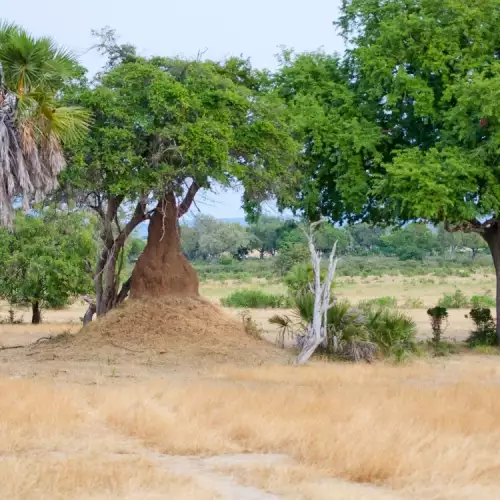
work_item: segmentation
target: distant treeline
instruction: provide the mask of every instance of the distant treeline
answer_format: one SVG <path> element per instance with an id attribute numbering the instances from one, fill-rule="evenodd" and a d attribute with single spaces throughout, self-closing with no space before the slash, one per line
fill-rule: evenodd
<path id="1" fill-rule="evenodd" d="M 402 228 L 394 229 L 375 227 L 365 224 L 358 224 L 341 228 L 328 224 L 322 224 L 316 233 L 316 246 L 319 251 L 328 253 L 336 240 L 338 255 L 363 256 L 379 256 L 394 257 L 402 261 L 411 260 L 422 261 L 431 257 L 440 257 L 446 259 L 453 259 L 460 255 L 474 261 L 479 253 L 488 253 L 485 242 L 477 233 L 447 232 L 442 225 L 431 229 L 427 224 L 413 223 Z M 190 261 L 219 262 L 229 264 L 231 260 L 242 260 L 251 257 L 267 258 L 282 254 L 294 256 L 307 254 L 306 239 L 303 232 L 296 221 L 266 216 L 261 217 L 258 222 L 244 226 L 237 223 L 224 222 L 204 214 L 195 218 L 194 224 L 181 226 L 182 251 Z"/>

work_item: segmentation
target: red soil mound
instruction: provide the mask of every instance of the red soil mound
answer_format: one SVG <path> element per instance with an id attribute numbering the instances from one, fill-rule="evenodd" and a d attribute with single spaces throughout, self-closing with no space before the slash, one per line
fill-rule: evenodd
<path id="1" fill-rule="evenodd" d="M 138 361 L 151 360 L 173 364 L 187 364 L 194 365 L 198 362 L 232 363 L 245 365 L 272 362 L 282 362 L 288 359 L 288 354 L 269 343 L 247 333 L 242 323 L 229 318 L 221 308 L 199 297 L 171 296 L 144 300 L 129 300 L 102 318 L 92 323 L 74 336 L 55 342 L 51 342 L 44 346 L 43 355 L 45 360 L 50 351 L 54 355 L 53 359 L 78 360 L 104 359 L 111 357 L 127 358 Z"/>

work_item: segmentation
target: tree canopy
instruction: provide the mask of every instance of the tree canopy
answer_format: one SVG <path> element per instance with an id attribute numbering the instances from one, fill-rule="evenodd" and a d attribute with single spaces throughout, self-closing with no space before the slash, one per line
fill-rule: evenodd
<path id="1" fill-rule="evenodd" d="M 92 266 L 97 250 L 94 235 L 94 223 L 88 214 L 74 213 L 64 213 L 49 210 L 40 214 L 25 216 L 17 213 L 11 233 L 5 229 L 0 229 L 0 255 L 2 259 L 0 270 L 0 296 L 13 305 L 31 306 L 33 310 L 33 323 L 41 322 L 41 308 L 59 308 L 69 304 L 74 297 L 92 292 Z"/>
<path id="2" fill-rule="evenodd" d="M 124 297 L 118 293 L 119 280 L 115 272 L 116 259 L 127 237 L 138 224 L 165 212 L 166 205 L 179 200 L 176 212 L 179 218 L 187 212 L 200 189 L 210 189 L 216 185 L 231 186 L 237 184 L 244 188 L 243 204 L 248 213 L 258 213 L 261 201 L 275 195 L 283 197 L 294 176 L 294 159 L 299 146 L 288 133 L 288 110 L 263 73 L 253 70 L 247 61 L 233 58 L 222 63 L 159 57 L 141 58 L 128 49 L 121 58 L 114 58 L 91 86 L 85 82 L 74 85 L 69 103 L 89 109 L 93 116 L 93 125 L 85 141 L 71 150 L 71 162 L 63 177 L 66 194 L 95 210 L 103 225 L 102 237 L 104 246 L 96 271 L 97 313 L 104 313 Z M 131 207 L 129 220 L 117 227 L 116 221 L 118 209 L 125 204 Z"/>

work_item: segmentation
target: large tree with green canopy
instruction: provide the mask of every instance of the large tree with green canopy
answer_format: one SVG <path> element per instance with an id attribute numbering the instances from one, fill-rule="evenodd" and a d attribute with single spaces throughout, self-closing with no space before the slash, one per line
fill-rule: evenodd
<path id="1" fill-rule="evenodd" d="M 220 186 L 240 186 L 244 189 L 243 204 L 248 213 L 257 213 L 262 200 L 282 192 L 295 175 L 292 168 L 298 147 L 287 129 L 287 108 L 270 86 L 265 75 L 252 69 L 246 60 L 230 59 L 223 63 L 160 57 L 139 58 L 129 46 L 121 52 L 110 38 L 105 47 L 108 53 L 118 54 L 92 85 L 75 86 L 72 102 L 93 112 L 93 126 L 86 140 L 71 152 L 71 165 L 64 174 L 65 191 L 94 210 L 101 220 L 103 248 L 97 263 L 95 285 L 97 314 L 102 315 L 122 301 L 129 291 L 134 298 L 170 294 L 198 294 L 198 282 L 195 272 L 181 253 L 178 221 L 191 207 L 200 191 Z M 149 221 L 148 243 L 137 262 L 131 277 L 120 291 L 116 263 L 126 239 L 137 225 Z M 120 207 L 131 207 L 130 217 L 121 224 L 117 217 Z"/>
<path id="2" fill-rule="evenodd" d="M 498 105 L 500 94 L 500 0 L 481 0 L 470 2 L 455 0 L 389 0 L 343 0 L 339 25 L 348 48 L 342 63 L 322 54 L 304 55 L 286 60 L 279 74 L 283 94 L 294 92 L 290 99 L 295 107 L 307 105 L 297 118 L 298 130 L 307 138 L 303 161 L 313 182 L 300 191 L 298 206 L 313 216 L 323 214 L 335 220 L 358 220 L 376 223 L 401 224 L 413 220 L 445 224 L 447 229 L 477 232 L 486 240 L 492 254 L 497 276 L 497 317 L 500 317 L 500 113 Z M 307 117 L 307 108 L 317 114 L 317 123 Z M 328 123 L 327 116 L 338 117 L 335 124 Z M 500 321 L 496 331 L 500 340 Z"/>

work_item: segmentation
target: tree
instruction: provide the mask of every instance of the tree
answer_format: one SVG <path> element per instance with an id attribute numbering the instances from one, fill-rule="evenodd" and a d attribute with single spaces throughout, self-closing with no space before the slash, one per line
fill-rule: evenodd
<path id="1" fill-rule="evenodd" d="M 400 224 L 414 220 L 443 223 L 447 229 L 476 232 L 484 238 L 493 257 L 497 279 L 497 315 L 500 319 L 500 212 L 498 147 L 500 143 L 500 113 L 498 105 L 500 94 L 500 31 L 500 11 L 498 0 L 482 0 L 478 2 L 414 0 L 393 0 L 385 2 L 370 0 L 343 0 L 339 24 L 349 49 L 341 64 L 323 55 L 306 55 L 286 61 L 281 69 L 278 81 L 297 113 L 298 134 L 302 135 L 305 145 L 302 162 L 311 181 L 302 187 L 296 199 L 299 207 L 317 217 L 318 212 L 335 220 L 356 220 L 375 223 Z M 306 86 L 312 87 L 313 93 L 307 97 Z M 497 335 L 500 341 L 500 321 L 497 321 Z M 320 92 L 321 88 L 334 89 L 330 93 Z"/>
<path id="2" fill-rule="evenodd" d="M 470 250 L 472 260 L 476 260 L 475 259 L 479 251 L 483 250 L 488 248 L 488 247 L 484 239 L 478 233 L 474 232 L 463 232 L 459 233 L 460 238 L 460 243 L 462 247 Z"/>
<path id="3" fill-rule="evenodd" d="M 278 243 L 279 231 L 283 225 L 283 221 L 278 217 L 260 216 L 258 221 L 250 225 L 250 231 L 254 236 L 256 241 L 255 242 L 260 253 L 260 258 L 263 259 L 266 252 L 272 255 L 274 255 L 276 251 Z"/>
<path id="4" fill-rule="evenodd" d="M 202 218 L 198 217 L 194 227 L 198 232 L 198 249 L 201 255 L 204 255 L 210 258 L 218 258 L 224 253 L 228 253 L 232 255 L 237 254 L 239 249 L 248 246 L 250 241 L 250 235 L 244 227 L 237 223 L 231 223 L 218 221 L 214 218 L 209 216 L 203 216 Z"/>
<path id="5" fill-rule="evenodd" d="M 345 229 L 337 228 L 330 224 L 321 224 L 315 232 L 315 248 L 323 254 L 328 254 L 331 250 L 334 244 L 336 243 L 336 252 L 338 255 L 346 252 L 350 243 L 349 233 Z"/>
<path id="6" fill-rule="evenodd" d="M 89 292 L 92 288 L 91 262 L 95 259 L 96 250 L 93 222 L 88 214 L 64 213 L 48 210 L 34 216 L 25 216 L 18 214 L 15 219 L 12 233 L 4 229 L 0 229 L 0 245 L 3 264 L 0 268 L 0 296 L 11 304 L 32 307 L 32 323 L 36 324 L 41 322 L 41 310 L 46 307 L 57 308 L 65 306 L 74 298 Z"/>
<path id="7" fill-rule="evenodd" d="M 244 189 L 243 204 L 248 212 L 258 212 L 261 201 L 276 193 L 281 193 L 294 176 L 293 166 L 297 145 L 290 137 L 287 128 L 287 109 L 261 74 L 252 69 L 247 61 L 231 59 L 223 63 L 154 57 L 147 60 L 127 50 L 125 59 L 118 58 L 98 77 L 94 84 L 74 87 L 72 102 L 86 107 L 94 115 L 94 125 L 85 142 L 71 152 L 71 167 L 65 174 L 65 191 L 94 210 L 101 220 L 103 248 L 97 263 L 95 288 L 97 315 L 104 314 L 123 300 L 129 292 L 133 298 L 173 294 L 198 294 L 197 274 L 180 251 L 180 228 L 177 221 L 188 212 L 198 192 L 219 185 L 230 186 L 237 180 Z M 116 259 L 132 230 L 144 220 L 149 220 L 148 241 L 134 268 L 132 276 L 120 291 L 116 271 Z M 116 210 L 126 202 L 134 209 L 126 223 L 116 227 Z"/>
<path id="8" fill-rule="evenodd" d="M 424 224 L 409 224 L 408 226 L 394 231 L 389 234 L 382 236 L 381 240 L 388 252 L 396 256 L 401 260 L 422 260 L 438 247 L 436 237 L 428 227 Z"/>
<path id="9" fill-rule="evenodd" d="M 128 248 L 127 257 L 128 262 L 132 264 L 136 262 L 146 245 L 146 241 L 144 239 L 137 237 L 133 237 L 129 242 Z"/>
<path id="10" fill-rule="evenodd" d="M 381 241 L 380 238 L 385 233 L 384 229 L 364 223 L 359 223 L 350 226 L 347 228 L 352 242 L 353 252 L 360 254 L 367 254 L 375 252 L 380 245 Z"/>
<path id="11" fill-rule="evenodd" d="M 17 25 L 2 23 L 0 27 L 0 169 L 3 174 L 3 180 L 0 184 L 0 225 L 10 225 L 12 221 L 12 205 L 21 196 L 26 210 L 33 199 L 38 202 L 57 187 L 57 175 L 66 165 L 62 146 L 78 138 L 85 130 L 88 124 L 88 112 L 80 108 L 61 105 L 60 93 L 66 82 L 79 74 L 75 58 L 68 52 L 58 47 L 51 38 L 34 38 Z"/>

